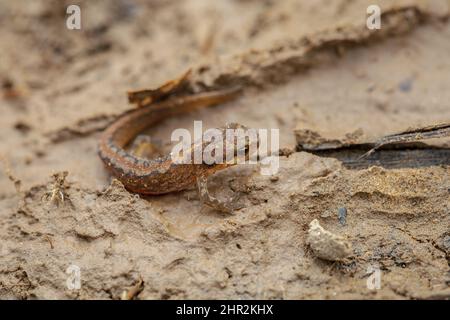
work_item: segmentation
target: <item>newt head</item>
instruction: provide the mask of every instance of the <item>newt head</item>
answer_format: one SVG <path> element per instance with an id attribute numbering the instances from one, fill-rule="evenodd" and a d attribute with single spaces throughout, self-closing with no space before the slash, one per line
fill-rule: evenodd
<path id="1" fill-rule="evenodd" d="M 193 143 L 190 147 L 185 150 L 174 159 L 172 153 L 172 160 L 177 163 L 203 165 L 207 166 L 214 171 L 221 170 L 232 165 L 248 163 L 251 164 L 256 164 L 259 141 L 258 131 L 236 123 L 230 123 L 223 127 L 210 129 L 206 130 L 203 134 L 202 140 Z"/>
<path id="2" fill-rule="evenodd" d="M 222 165 L 226 167 L 238 164 L 250 163 L 251 161 L 255 162 L 258 149 L 259 141 L 258 131 L 237 123 L 230 123 L 223 127 L 212 130 L 212 135 L 207 131 L 205 132 L 203 144 L 204 147 L 203 152 L 204 157 L 202 161 L 206 164 L 211 164 Z"/>

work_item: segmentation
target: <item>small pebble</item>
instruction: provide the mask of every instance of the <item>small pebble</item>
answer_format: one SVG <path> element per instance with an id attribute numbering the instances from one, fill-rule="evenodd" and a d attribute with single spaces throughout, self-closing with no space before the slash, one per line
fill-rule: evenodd
<path id="1" fill-rule="evenodd" d="M 404 92 L 408 92 L 411 91 L 412 87 L 413 79 L 409 78 L 407 79 L 406 79 L 401 82 L 400 83 L 398 87 L 399 87 L 400 91 Z"/>
<path id="2" fill-rule="evenodd" d="M 367 89 L 367 92 L 373 92 L 375 90 L 376 86 L 375 84 L 370 84 Z"/>
<path id="3" fill-rule="evenodd" d="M 338 210 L 338 217 L 339 223 L 343 226 L 347 225 L 346 224 L 347 210 L 345 207 L 340 207 Z"/>
<path id="4" fill-rule="evenodd" d="M 350 242 L 341 236 L 332 233 L 326 230 L 322 227 L 317 219 L 314 219 L 309 225 L 308 235 L 307 242 L 311 248 L 314 253 L 318 258 L 330 261 L 340 261 L 350 256 L 353 252 L 352 247 Z"/>
<path id="5" fill-rule="evenodd" d="M 270 177 L 270 181 L 273 182 L 277 182 L 279 179 L 279 177 L 274 175 Z"/>
<path id="6" fill-rule="evenodd" d="M 450 250 L 450 236 L 445 236 L 443 240 L 444 247 L 446 250 Z"/>

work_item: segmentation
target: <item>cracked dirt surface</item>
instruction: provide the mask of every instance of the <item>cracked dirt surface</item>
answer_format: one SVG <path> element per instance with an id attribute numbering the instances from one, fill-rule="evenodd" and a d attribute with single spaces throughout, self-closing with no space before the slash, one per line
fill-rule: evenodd
<path id="1" fill-rule="evenodd" d="M 69 1 L 0 2 L 1 49 L 0 152 L 0 299 L 117 299 L 141 278 L 145 283 L 138 299 L 223 298 L 264 299 L 334 299 L 339 298 L 446 299 L 450 298 L 450 169 L 447 165 L 392 169 L 374 167 L 358 170 L 347 170 L 337 159 L 318 156 L 295 149 L 305 129 L 331 139 L 349 138 L 370 139 L 411 127 L 450 120 L 450 81 L 448 1 L 379 1 L 384 13 L 381 31 L 369 32 L 365 26 L 367 1 L 277 1 L 118 0 L 112 1 L 80 1 L 84 23 L 81 31 L 65 30 L 65 9 Z M 280 128 L 280 146 L 295 151 L 280 157 L 280 171 L 274 176 L 262 176 L 257 166 L 238 166 L 216 174 L 212 181 L 213 193 L 240 192 L 243 208 L 228 216 L 201 206 L 195 190 L 159 196 L 145 197 L 128 193 L 119 182 L 110 179 L 97 154 L 98 133 L 117 115 L 133 107 L 126 102 L 126 90 L 157 86 L 190 68 L 194 69 L 189 90 L 202 91 L 240 83 L 245 89 L 243 96 L 232 102 L 162 123 L 147 133 L 167 142 L 173 129 L 182 127 L 192 129 L 194 120 L 204 120 L 204 128 L 223 126 L 225 122 L 238 122 L 255 128 Z M 316 218 L 328 230 L 352 243 L 352 255 L 343 261 L 333 263 L 317 258 L 306 243 L 309 223 Z M 68 290 L 66 269 L 73 264 L 81 268 L 81 289 Z M 366 285 L 368 266 L 379 266 L 382 276 L 380 290 L 369 290 Z M 449 138 L 426 141 L 432 147 L 450 148 Z M 345 226 L 338 221 L 339 207 L 347 210 Z"/>

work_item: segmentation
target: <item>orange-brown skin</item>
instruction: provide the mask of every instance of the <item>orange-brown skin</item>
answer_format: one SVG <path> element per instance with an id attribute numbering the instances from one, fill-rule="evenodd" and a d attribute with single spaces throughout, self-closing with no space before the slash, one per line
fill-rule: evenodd
<path id="1" fill-rule="evenodd" d="M 102 133 L 99 143 L 99 155 L 108 170 L 130 191 L 143 194 L 162 194 L 184 190 L 193 186 L 200 176 L 206 177 L 229 166 L 228 164 L 179 164 L 172 162 L 170 155 L 153 159 L 140 159 L 125 151 L 124 147 L 130 143 L 142 130 L 166 118 L 189 112 L 201 108 L 225 102 L 234 98 L 240 90 L 234 89 L 196 94 L 184 97 L 176 97 L 129 111 L 122 115 Z"/>

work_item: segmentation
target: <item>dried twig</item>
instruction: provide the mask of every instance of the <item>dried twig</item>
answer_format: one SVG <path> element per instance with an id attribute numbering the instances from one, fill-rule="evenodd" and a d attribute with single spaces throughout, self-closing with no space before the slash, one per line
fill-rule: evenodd
<path id="1" fill-rule="evenodd" d="M 183 89 L 186 84 L 189 77 L 191 73 L 191 68 L 183 74 L 183 75 L 176 79 L 167 82 L 161 86 L 156 89 L 148 89 L 132 91 L 128 91 L 128 99 L 130 103 L 136 103 L 140 107 L 146 106 L 150 104 L 163 99 L 169 95 L 179 91 Z"/>
<path id="2" fill-rule="evenodd" d="M 360 159 L 367 157 L 370 155 L 382 146 L 394 143 L 398 143 L 415 142 L 428 139 L 446 137 L 450 136 L 450 123 L 445 123 L 441 124 L 433 125 L 417 128 L 407 130 L 396 134 L 388 135 L 382 138 L 375 142 L 375 146 L 359 158 Z"/>
<path id="3" fill-rule="evenodd" d="M 140 275 L 138 282 L 127 291 L 128 290 L 124 290 L 121 296 L 121 300 L 132 300 L 139 295 L 142 291 L 144 287 L 144 282 L 141 276 Z"/>

